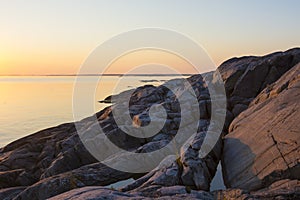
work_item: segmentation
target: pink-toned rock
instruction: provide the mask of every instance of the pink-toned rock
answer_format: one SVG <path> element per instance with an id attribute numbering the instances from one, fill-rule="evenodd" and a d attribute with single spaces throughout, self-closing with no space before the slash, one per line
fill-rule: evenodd
<path id="1" fill-rule="evenodd" d="M 277 180 L 286 179 L 300 179 L 300 142 L 300 125 L 299 121 L 300 117 L 300 64 L 294 67 L 284 75 L 275 83 L 267 88 L 253 101 L 248 109 L 235 118 L 230 127 L 229 134 L 224 138 L 223 159 L 224 180 L 227 187 L 232 188 L 239 188 L 247 190 L 257 190 L 268 186 Z"/>

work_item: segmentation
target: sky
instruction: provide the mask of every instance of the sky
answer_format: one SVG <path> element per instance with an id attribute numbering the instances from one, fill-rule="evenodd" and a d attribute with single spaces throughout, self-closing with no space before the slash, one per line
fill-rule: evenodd
<path id="1" fill-rule="evenodd" d="M 286 50 L 290 48 L 300 46 L 300 28 L 299 24 L 300 14 L 299 10 L 300 1 L 296 0 L 277 1 L 265 0 L 240 1 L 236 0 L 219 1 L 189 0 L 100 0 L 45 0 L 41 1 L 35 0 L 0 0 L 0 75 L 20 74 L 24 75 L 41 74 L 76 74 L 91 52 L 98 46 L 112 37 L 121 33 L 135 29 L 147 27 L 154 27 L 173 30 L 188 36 L 202 46 L 216 66 L 208 66 L 207 70 L 212 70 L 226 60 L 232 57 L 247 55 L 261 55 L 280 50 Z M 134 53 L 128 56 L 126 65 L 119 62 L 112 73 L 123 73 L 131 65 L 138 63 L 136 60 L 155 58 L 153 62 L 161 62 L 165 59 L 167 63 L 172 63 L 179 69 L 191 73 L 184 63 L 173 56 L 167 56 L 166 52 L 149 52 L 143 53 Z"/>

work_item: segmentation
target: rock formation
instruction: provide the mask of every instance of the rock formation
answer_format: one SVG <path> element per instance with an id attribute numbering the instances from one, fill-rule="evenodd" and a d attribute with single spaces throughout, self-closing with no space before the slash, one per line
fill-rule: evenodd
<path id="1" fill-rule="evenodd" d="M 299 99 L 300 95 L 300 64 L 291 69 L 276 82 L 266 87 L 252 102 L 247 110 L 234 119 L 229 129 L 229 134 L 224 138 L 223 157 L 223 166 L 226 184 L 230 188 L 239 188 L 247 190 L 255 190 L 267 187 L 276 181 L 287 178 L 296 180 L 300 178 L 300 165 L 299 161 L 300 157 L 299 153 L 300 149 L 299 143 L 300 139 L 300 126 L 299 122 L 300 116 L 300 103 Z"/>
<path id="2" fill-rule="evenodd" d="M 128 113 L 131 117 L 135 126 L 142 127 L 154 120 L 160 120 L 160 115 L 150 119 L 148 111 L 159 104 L 166 110 L 167 118 L 163 127 L 155 136 L 147 138 L 139 138 L 126 134 L 116 123 L 117 118 L 122 118 L 122 115 L 114 116 L 112 111 L 123 104 L 115 104 L 104 109 L 93 116 L 77 122 L 65 124 L 38 132 L 16 141 L 0 149 L 0 199 L 44 199 L 52 197 L 52 199 L 100 199 L 104 197 L 115 199 L 169 198 L 176 199 L 184 198 L 193 199 L 235 198 L 246 199 L 300 198 L 299 169 L 299 130 L 300 104 L 299 100 L 300 90 L 300 66 L 295 64 L 300 63 L 300 49 L 296 48 L 285 52 L 280 52 L 261 57 L 251 56 L 231 59 L 223 63 L 218 69 L 225 83 L 227 99 L 226 109 L 216 108 L 218 114 L 226 113 L 225 126 L 221 125 L 212 119 L 212 103 L 223 101 L 217 97 L 212 102 L 213 94 L 209 92 L 208 86 L 214 83 L 216 72 L 192 76 L 187 79 L 195 93 L 200 111 L 200 116 L 195 115 L 196 107 L 191 107 L 188 98 L 183 104 L 179 104 L 177 97 L 187 91 L 181 85 L 182 80 L 171 80 L 158 87 L 148 85 L 132 90 Z M 108 167 L 95 159 L 86 149 L 81 140 L 83 139 L 93 145 L 99 136 L 97 129 L 99 125 L 111 142 L 128 151 L 139 153 L 151 152 L 172 142 L 180 126 L 184 132 L 196 135 L 185 144 L 185 148 L 176 149 L 176 155 L 166 157 L 157 167 L 148 173 L 132 173 L 119 171 Z M 223 176 L 228 190 L 209 192 L 210 183 L 215 174 L 219 160 L 222 160 Z M 203 158 L 199 157 L 205 138 L 213 136 L 216 128 L 221 128 L 222 133 L 213 149 Z M 108 188 L 104 186 L 134 177 L 134 182 L 118 190 Z M 118 153 L 114 155 L 105 155 L 110 162 L 121 163 L 126 161 L 126 154 Z M 177 86 L 175 92 L 168 89 L 167 85 Z M 196 131 L 191 128 L 193 122 L 197 123 Z M 83 132 L 83 137 L 77 134 L 76 128 Z M 114 97 L 109 97 L 103 102 L 111 102 Z M 124 96 L 126 92 L 119 95 L 120 99 Z"/>

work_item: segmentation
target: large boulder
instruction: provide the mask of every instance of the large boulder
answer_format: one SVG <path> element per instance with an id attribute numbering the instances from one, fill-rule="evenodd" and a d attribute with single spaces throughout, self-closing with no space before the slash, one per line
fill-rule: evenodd
<path id="1" fill-rule="evenodd" d="M 249 104 L 263 89 L 277 80 L 286 72 L 298 63 L 300 62 L 300 48 L 295 48 L 284 52 L 278 52 L 267 55 L 262 57 L 250 56 L 238 58 L 233 58 L 225 62 L 218 67 L 218 69 L 225 83 L 225 86 L 228 99 L 228 109 L 233 112 L 235 117 L 244 110 L 246 109 Z"/>
<path id="2" fill-rule="evenodd" d="M 241 113 L 232 123 L 229 130 L 229 134 L 225 137 L 224 141 L 222 165 L 223 165 L 224 179 L 225 183 L 228 188 L 239 188 L 252 191 L 267 187 L 276 181 L 283 179 L 300 179 L 300 153 L 300 125 L 299 121 L 300 117 L 300 64 L 295 66 L 279 79 L 278 81 L 264 89 L 252 102 L 247 110 Z"/>

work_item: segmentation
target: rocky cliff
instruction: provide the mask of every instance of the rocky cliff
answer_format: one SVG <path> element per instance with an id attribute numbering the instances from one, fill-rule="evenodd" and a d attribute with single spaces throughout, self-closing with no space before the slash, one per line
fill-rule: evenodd
<path id="1" fill-rule="evenodd" d="M 122 104 L 108 107 L 93 116 L 74 123 L 64 124 L 38 132 L 11 143 L 0 150 L 0 199 L 69 199 L 130 199 L 165 198 L 180 199 L 184 198 L 193 199 L 247 199 L 300 198 L 299 168 L 300 100 L 299 102 L 300 88 L 300 49 L 296 48 L 283 52 L 279 52 L 261 57 L 250 56 L 230 59 L 217 68 L 225 84 L 227 103 L 224 110 L 217 107 L 215 111 L 226 114 L 225 124 L 219 125 L 212 117 L 212 95 L 208 89 L 208 85 L 213 84 L 216 72 L 193 76 L 187 79 L 195 93 L 200 111 L 200 116 L 195 115 L 196 108 L 190 106 L 189 99 L 180 104 L 176 97 L 184 92 L 180 80 L 173 80 L 165 83 L 177 87 L 175 92 L 170 91 L 166 85 L 156 87 L 148 85 L 136 89 L 132 94 L 129 105 L 129 113 L 135 125 L 141 127 L 148 124 L 152 120 L 160 120 L 159 116 L 155 119 L 149 117 L 149 109 L 159 104 L 166 110 L 167 118 L 163 127 L 155 136 L 147 138 L 138 138 L 127 134 L 116 124 L 116 120 L 123 116 L 114 116 L 112 111 Z M 86 149 L 77 133 L 78 128 L 82 130 L 85 140 L 93 143 L 100 136 L 96 129 L 99 125 L 110 140 L 118 146 L 131 152 L 142 153 L 151 152 L 164 147 L 175 139 L 179 127 L 186 133 L 193 133 L 194 137 L 185 144 L 185 148 L 179 148 L 175 155 L 163 159 L 156 168 L 147 173 L 133 173 L 119 171 L 108 167 L 95 159 Z M 216 172 L 217 166 L 221 159 L 224 181 L 228 190 L 209 192 L 210 184 Z M 205 138 L 213 136 L 218 127 L 223 132 L 210 152 L 204 157 L 199 157 Z M 134 177 L 134 182 L 117 190 L 108 188 L 104 186 Z M 113 163 L 121 164 L 126 161 L 126 154 L 117 153 L 106 157 Z M 197 122 L 197 127 L 194 131 L 190 125 Z M 218 98 L 213 101 L 222 102 Z M 97 118 L 97 123 L 92 119 Z"/>

